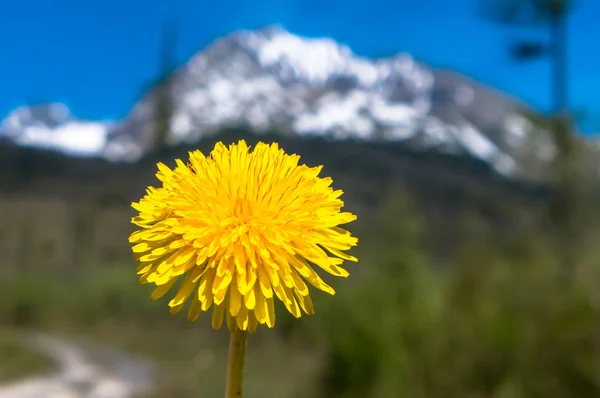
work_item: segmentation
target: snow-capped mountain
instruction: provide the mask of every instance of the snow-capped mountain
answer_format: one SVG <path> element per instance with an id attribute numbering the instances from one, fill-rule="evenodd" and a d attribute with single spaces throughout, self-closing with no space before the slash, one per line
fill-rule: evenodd
<path id="1" fill-rule="evenodd" d="M 169 139 L 173 142 L 192 142 L 230 127 L 246 127 L 257 133 L 269 131 L 300 135 L 322 135 L 335 139 L 348 139 L 401 141 L 414 147 L 474 156 L 482 159 L 504 174 L 518 172 L 521 149 L 532 127 L 520 113 L 524 106 L 508 96 L 449 71 L 432 68 L 403 53 L 381 59 L 369 59 L 355 55 L 348 47 L 326 38 L 316 39 L 298 37 L 275 25 L 255 31 L 239 31 L 218 40 L 194 56 L 159 85 L 150 90 L 133 108 L 125 119 L 117 122 L 84 121 L 75 119 L 62 104 L 50 104 L 16 109 L 1 123 L 0 132 L 25 145 L 43 145 L 75 153 L 100 155 L 112 160 L 135 160 L 155 144 L 156 110 L 164 96 L 158 94 L 169 92 L 169 106 L 172 111 Z"/>

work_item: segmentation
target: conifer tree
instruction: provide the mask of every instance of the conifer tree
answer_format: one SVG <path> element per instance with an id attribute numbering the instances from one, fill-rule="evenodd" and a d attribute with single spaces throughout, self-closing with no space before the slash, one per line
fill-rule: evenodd
<path id="1" fill-rule="evenodd" d="M 177 29 L 174 23 L 167 23 L 164 27 L 159 61 L 161 65 L 161 71 L 153 95 L 152 102 L 154 106 L 154 119 L 153 126 L 154 130 L 155 148 L 160 152 L 164 152 L 168 147 L 168 142 L 171 131 L 171 126 L 174 110 L 174 103 L 172 83 L 172 74 L 176 66 Z"/>
<path id="2" fill-rule="evenodd" d="M 573 0 L 479 0 L 479 12 L 482 17 L 506 27 L 540 27 L 548 30 L 549 38 L 548 42 L 525 40 L 517 40 L 512 42 L 508 50 L 512 60 L 516 62 L 525 62 L 547 57 L 551 63 L 551 90 L 552 116 L 549 123 L 533 123 L 543 128 L 549 127 L 556 151 L 554 164 L 555 168 L 554 173 L 557 194 L 551 204 L 549 213 L 550 219 L 557 229 L 563 250 L 564 262 L 569 265 L 576 261 L 578 230 L 580 219 L 580 191 L 578 142 L 569 109 L 568 86 L 568 17 L 574 6 Z"/>

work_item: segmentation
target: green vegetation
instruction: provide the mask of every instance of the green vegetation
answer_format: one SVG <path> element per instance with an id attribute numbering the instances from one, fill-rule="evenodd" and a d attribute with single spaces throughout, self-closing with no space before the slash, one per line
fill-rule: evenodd
<path id="1" fill-rule="evenodd" d="M 582 261 L 571 268 L 571 277 L 566 279 L 553 240 L 534 229 L 502 239 L 484 226 L 473 223 L 462 231 L 462 242 L 443 263 L 430 254 L 425 243 L 426 221 L 404 198 L 390 197 L 377 214 L 355 232 L 362 240 L 356 253 L 362 261 L 350 267 L 352 278 L 344 283 L 329 279 L 339 293 L 333 298 L 315 294 L 316 315 L 296 320 L 281 310 L 275 330 L 262 329 L 250 338 L 247 380 L 247 397 L 416 397 L 484 397 L 497 398 L 540 397 L 587 397 L 600 395 L 600 358 L 597 285 L 600 272 L 597 245 L 581 248 Z M 168 315 L 165 301 L 151 302 L 148 289 L 136 284 L 133 262 L 126 260 L 112 267 L 102 266 L 84 267 L 68 276 L 20 273 L 0 280 L 0 324 L 27 329 L 47 330 L 62 336 L 86 337 L 155 360 L 161 371 L 158 397 L 221 396 L 225 369 L 227 335 L 211 331 L 206 316 L 194 325 L 187 324 L 184 317 Z M 28 359 L 25 351 L 12 361 L 38 369 L 39 362 Z"/>

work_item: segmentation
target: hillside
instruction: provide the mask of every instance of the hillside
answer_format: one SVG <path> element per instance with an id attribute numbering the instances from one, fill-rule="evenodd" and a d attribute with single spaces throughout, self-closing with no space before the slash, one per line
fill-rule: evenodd
<path id="1" fill-rule="evenodd" d="M 94 262 L 114 262 L 130 258 L 127 237 L 132 228 L 129 222 L 132 212 L 129 205 L 143 195 L 146 186 L 158 184 L 154 176 L 158 160 L 172 165 L 174 158 L 186 158 L 187 151 L 198 148 L 208 153 L 215 141 L 207 138 L 196 145 L 174 147 L 167 152 L 150 154 L 135 163 L 111 163 L 101 159 L 71 157 L 56 152 L 20 147 L 5 142 L 0 145 L 0 214 L 2 224 L 0 253 L 8 264 L 27 263 L 36 264 L 51 263 L 54 268 L 91 257 Z M 356 228 L 366 231 L 381 218 L 381 209 L 391 200 L 409 198 L 427 220 L 430 237 L 427 244 L 440 253 L 453 249 L 461 238 L 461 232 L 473 217 L 483 220 L 499 233 L 510 231 L 524 219 L 523 214 L 532 213 L 549 194 L 544 187 L 505 178 L 479 159 L 463 156 L 446 155 L 430 151 L 418 152 L 394 143 L 373 143 L 354 141 L 332 141 L 321 138 L 300 138 L 269 134 L 260 137 L 240 131 L 229 131 L 218 135 L 225 143 L 244 137 L 250 144 L 260 140 L 278 142 L 287 151 L 299 154 L 303 162 L 311 165 L 325 164 L 323 175 L 333 176 L 335 187 L 345 190 L 344 199 L 348 208 L 360 215 Z"/>

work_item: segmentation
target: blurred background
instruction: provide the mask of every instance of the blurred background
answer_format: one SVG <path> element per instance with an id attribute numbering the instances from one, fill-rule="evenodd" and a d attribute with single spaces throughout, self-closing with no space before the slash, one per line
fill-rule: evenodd
<path id="1" fill-rule="evenodd" d="M 370 0 L 307 0 L 195 2 L 190 0 L 6 1 L 0 3 L 0 352 L 0 398 L 223 397 L 228 331 L 213 332 L 206 316 L 191 326 L 183 316 L 170 317 L 166 301 L 151 302 L 150 287 L 138 285 L 129 245 L 131 202 L 140 199 L 146 186 L 159 184 L 154 175 L 158 160 L 171 165 L 193 148 L 209 151 L 216 141 L 275 141 L 310 165 L 325 164 L 324 171 L 344 193 L 346 208 L 360 217 L 350 228 L 360 240 L 349 280 L 326 279 L 338 292 L 334 298 L 314 292 L 316 315 L 295 320 L 279 307 L 276 329 L 261 328 L 249 341 L 245 396 L 249 398 L 537 398 L 600 397 L 600 215 L 595 205 L 600 197 L 600 107 L 599 2 L 588 0 Z"/>

